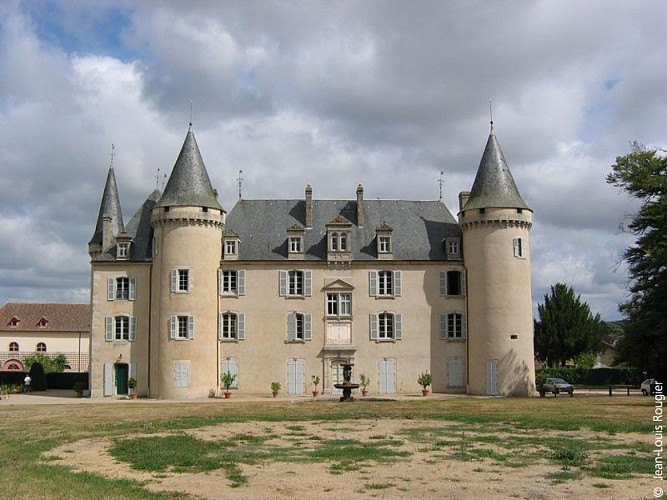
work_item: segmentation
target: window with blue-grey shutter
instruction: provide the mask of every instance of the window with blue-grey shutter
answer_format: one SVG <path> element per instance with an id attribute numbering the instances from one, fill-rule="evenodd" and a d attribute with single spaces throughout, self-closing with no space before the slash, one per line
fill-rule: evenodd
<path id="1" fill-rule="evenodd" d="M 105 339 L 108 343 L 114 340 L 114 319 L 115 318 L 107 316 L 109 317 L 105 317 Z"/>

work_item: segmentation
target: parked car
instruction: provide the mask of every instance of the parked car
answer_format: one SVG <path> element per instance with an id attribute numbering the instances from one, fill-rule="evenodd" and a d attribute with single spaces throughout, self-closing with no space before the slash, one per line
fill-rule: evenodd
<path id="1" fill-rule="evenodd" d="M 640 386 L 641 391 L 643 395 L 654 395 L 655 393 L 655 388 L 656 382 L 654 378 L 649 378 L 642 382 Z"/>
<path id="2" fill-rule="evenodd" d="M 540 394 L 542 397 L 548 392 L 552 392 L 555 396 L 562 392 L 568 393 L 571 397 L 573 396 L 574 388 L 573 386 L 561 378 L 547 378 L 539 390 Z"/>

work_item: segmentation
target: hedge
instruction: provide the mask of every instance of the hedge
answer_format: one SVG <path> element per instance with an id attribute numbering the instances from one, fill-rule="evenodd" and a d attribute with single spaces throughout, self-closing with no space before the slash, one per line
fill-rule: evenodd
<path id="1" fill-rule="evenodd" d="M 556 377 L 561 378 L 574 385 L 598 386 L 619 385 L 632 385 L 639 386 L 643 379 L 642 373 L 638 370 L 634 368 L 585 368 L 573 366 L 564 366 L 566 367 L 542 368 L 536 369 L 536 377 L 551 378 Z"/>
<path id="2" fill-rule="evenodd" d="M 86 372 L 63 372 L 59 373 L 54 372 L 46 374 L 47 385 L 49 389 L 63 389 L 68 390 L 73 389 L 75 383 L 82 382 L 88 389 L 88 378 L 89 374 Z M 27 372 L 13 371 L 0 371 L 0 385 L 22 385 Z"/>

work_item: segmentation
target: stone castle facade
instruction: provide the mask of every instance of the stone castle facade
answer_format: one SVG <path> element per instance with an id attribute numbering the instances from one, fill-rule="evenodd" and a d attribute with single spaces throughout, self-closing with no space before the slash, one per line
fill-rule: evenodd
<path id="1" fill-rule="evenodd" d="M 128 394 L 128 379 L 135 378 L 140 396 L 167 399 L 195 399 L 219 393 L 221 373 L 236 374 L 233 389 L 241 394 L 269 394 L 272 381 L 280 382 L 286 394 L 305 395 L 313 391 L 312 377 L 320 377 L 319 391 L 335 394 L 334 384 L 342 382 L 342 364 L 354 363 L 353 382 L 363 373 L 370 379 L 370 395 L 418 392 L 418 374 L 428 371 L 433 375 L 433 392 L 485 395 L 530 395 L 534 393 L 534 366 L 529 234 L 533 213 L 520 196 L 492 129 L 471 190 L 460 194 L 457 220 L 441 201 L 367 200 L 360 184 L 350 200 L 317 200 L 309 184 L 302 199 L 239 200 L 228 215 L 211 184 L 193 132 L 190 128 L 163 193 L 153 191 L 129 222 L 124 225 L 113 166 L 109 170 L 94 234 L 89 244 L 91 263 L 91 296 L 90 385 L 92 397 L 111 397 Z"/>

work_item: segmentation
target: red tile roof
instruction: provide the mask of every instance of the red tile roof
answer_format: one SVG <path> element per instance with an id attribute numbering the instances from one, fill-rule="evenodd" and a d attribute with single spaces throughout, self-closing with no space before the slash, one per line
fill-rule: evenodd
<path id="1" fill-rule="evenodd" d="M 53 303 L 6 303 L 0 310 L 0 331 L 39 331 L 64 332 L 90 331 L 91 308 L 89 304 Z M 46 326 L 40 327 L 42 319 L 46 320 Z M 19 321 L 12 327 L 14 317 Z"/>

